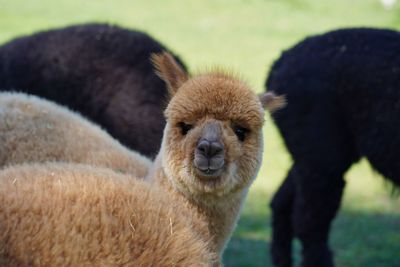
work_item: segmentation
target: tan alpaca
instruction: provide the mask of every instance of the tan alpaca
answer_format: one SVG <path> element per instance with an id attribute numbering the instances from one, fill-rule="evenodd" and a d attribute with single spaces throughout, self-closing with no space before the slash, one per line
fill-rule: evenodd
<path id="1" fill-rule="evenodd" d="M 37 97 L 19 93 L 0 93 L 0 167 L 4 165 L 31 162 L 60 161 L 82 163 L 98 166 L 108 167 L 120 172 L 129 173 L 137 177 L 144 177 L 152 161 L 137 153 L 129 151 L 97 126 L 84 119 L 79 115 L 51 102 Z"/>
<path id="2" fill-rule="evenodd" d="M 185 210 L 170 204 L 169 198 L 164 191 L 139 180 L 104 168 L 68 163 L 45 163 L 38 164 L 10 166 L 0 172 L 0 266 L 8 267 L 47 266 L 179 266 L 213 266 L 216 257 L 209 250 L 209 245 L 191 227 L 191 216 L 185 216 Z"/>
<path id="3" fill-rule="evenodd" d="M 212 247 L 220 256 L 235 226 L 245 197 L 249 187 L 256 176 L 262 160 L 262 127 L 264 120 L 264 107 L 273 110 L 284 105 L 284 97 L 278 97 L 271 93 L 265 93 L 259 97 L 251 91 L 245 83 L 230 75 L 219 71 L 202 74 L 191 78 L 174 60 L 168 53 L 153 55 L 153 61 L 159 75 L 167 84 L 171 99 L 165 111 L 167 123 L 164 133 L 161 149 L 147 178 L 157 184 L 161 184 L 175 199 L 177 203 L 182 203 L 201 219 L 193 221 L 207 221 L 209 231 L 213 238 Z"/>

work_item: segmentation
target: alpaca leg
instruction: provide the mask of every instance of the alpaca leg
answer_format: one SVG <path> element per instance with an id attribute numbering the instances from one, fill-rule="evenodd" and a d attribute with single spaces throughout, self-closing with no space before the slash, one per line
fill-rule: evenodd
<path id="1" fill-rule="evenodd" d="M 293 224 L 295 234 L 300 240 L 302 244 L 302 255 L 303 253 L 302 264 L 303 267 L 330 267 L 334 266 L 331 252 L 328 245 L 330 226 L 339 208 L 342 195 L 345 183 L 341 173 L 334 174 L 329 172 L 317 171 L 312 167 L 307 170 L 303 166 L 302 170 L 297 169 L 297 174 L 295 184 L 294 224 Z"/>
<path id="2" fill-rule="evenodd" d="M 309 267 L 314 266 L 328 267 L 333 266 L 333 259 L 328 244 L 329 230 L 331 222 L 338 210 L 344 185 L 343 175 L 352 163 L 356 162 L 359 158 L 358 148 L 355 144 L 353 134 L 349 129 L 344 116 L 331 93 L 334 89 L 317 78 L 308 80 L 303 84 L 299 81 L 290 85 L 278 93 L 286 94 L 288 103 L 287 107 L 274 115 L 275 121 L 285 141 L 286 146 L 292 157 L 295 166 L 295 174 L 293 178 L 294 189 L 293 220 L 292 228 L 295 236 L 299 238 L 303 247 L 303 266 Z"/>
<path id="3" fill-rule="evenodd" d="M 292 259 L 291 255 L 292 251 L 292 241 L 293 237 L 292 220 L 292 211 L 294 196 L 294 191 L 293 176 L 296 174 L 293 166 L 284 181 L 274 196 L 271 203 L 272 213 L 272 236 L 271 253 L 273 265 L 279 267 L 292 267 Z"/>

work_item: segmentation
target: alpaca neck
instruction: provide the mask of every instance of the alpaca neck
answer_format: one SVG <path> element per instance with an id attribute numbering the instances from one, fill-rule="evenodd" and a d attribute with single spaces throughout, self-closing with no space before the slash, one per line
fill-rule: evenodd
<path id="1" fill-rule="evenodd" d="M 212 248 L 220 257 L 236 225 L 243 202 L 247 193 L 247 189 L 222 196 L 215 196 L 211 194 L 207 194 L 194 196 L 185 194 L 174 187 L 170 180 L 166 175 L 161 163 L 162 159 L 160 154 L 156 159 L 147 179 L 160 186 L 172 196 L 176 200 L 176 203 L 183 203 L 187 208 L 193 218 L 194 224 L 196 224 L 196 220 L 200 220 L 206 222 L 207 226 L 207 233 L 205 233 L 203 229 L 197 229 L 203 236 L 205 235 L 207 239 L 210 235 L 212 238 Z"/>
<path id="2" fill-rule="evenodd" d="M 208 201 L 192 202 L 192 205 L 197 207 L 199 213 L 203 214 L 206 219 L 211 236 L 213 236 L 213 241 L 215 250 L 221 255 L 232 234 L 238 220 L 243 201 L 245 198 L 245 193 L 239 192 L 240 193 L 233 194 L 220 198 L 210 198 Z"/>

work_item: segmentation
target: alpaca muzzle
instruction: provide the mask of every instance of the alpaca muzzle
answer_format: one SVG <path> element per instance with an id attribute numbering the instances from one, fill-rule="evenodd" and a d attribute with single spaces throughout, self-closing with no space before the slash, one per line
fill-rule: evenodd
<path id="1" fill-rule="evenodd" d="M 197 144 L 194 154 L 194 165 L 201 176 L 212 177 L 219 176 L 222 172 L 225 164 L 224 153 L 224 146 L 221 140 L 221 129 L 220 125 L 216 122 L 207 122 L 203 128 L 202 134 Z"/>

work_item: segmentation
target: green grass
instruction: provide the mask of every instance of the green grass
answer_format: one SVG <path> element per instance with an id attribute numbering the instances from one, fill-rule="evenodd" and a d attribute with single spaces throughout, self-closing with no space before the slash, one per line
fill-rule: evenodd
<path id="1" fill-rule="evenodd" d="M 390 27 L 400 29 L 400 7 L 387 11 L 381 7 L 378 0 L 338 0 L 334 1 L 322 0 L 173 0 L 166 1 L 158 0 L 121 0 L 117 1 L 105 0 L 90 1 L 52 0 L 0 0 L 0 41 L 3 42 L 19 35 L 31 33 L 38 30 L 85 22 L 107 22 L 146 31 L 170 47 L 182 57 L 193 71 L 215 64 L 229 67 L 243 75 L 256 91 L 261 91 L 269 68 L 273 61 L 282 51 L 308 35 L 322 32 L 339 27 L 360 26 Z M 341 212 L 334 223 L 331 242 L 336 254 L 336 263 L 342 267 L 387 267 L 400 266 L 400 200 L 390 196 L 390 188 L 378 174 L 374 173 L 366 162 L 363 161 L 353 167 L 346 175 L 347 185 Z M 267 205 L 290 165 L 290 158 L 283 147 L 281 138 L 268 117 L 265 129 L 265 156 L 260 175 L 250 191 L 241 219 L 225 255 L 226 266 L 270 266 L 270 260 L 267 252 L 271 237 L 270 212 Z M 296 258 L 299 258 L 299 244 L 296 243 Z"/>

